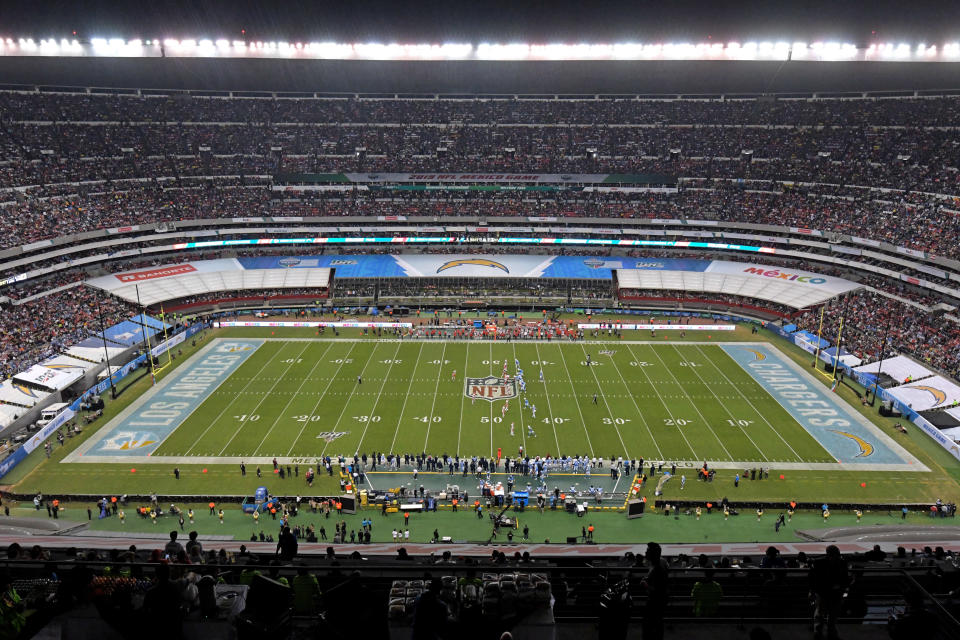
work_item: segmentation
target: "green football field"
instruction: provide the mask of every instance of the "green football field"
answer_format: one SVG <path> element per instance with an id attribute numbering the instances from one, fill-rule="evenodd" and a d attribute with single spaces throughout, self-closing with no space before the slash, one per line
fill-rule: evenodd
<path id="1" fill-rule="evenodd" d="M 836 461 L 795 419 L 716 344 L 534 343 L 300 340 L 267 340 L 202 402 L 152 455 L 165 458 L 301 458 L 311 462 L 316 456 L 379 452 L 447 454 L 465 456 L 515 455 L 521 446 L 528 455 L 572 455 L 642 457 L 648 460 L 768 463 Z M 521 393 L 515 380 L 517 360 L 524 371 L 526 391 Z M 511 381 L 502 382 L 504 362 Z"/>
<path id="2" fill-rule="evenodd" d="M 506 456 L 522 445 L 533 455 L 550 453 L 643 456 L 646 460 L 709 461 L 718 472 L 717 483 L 687 482 L 684 497 L 717 500 L 728 493 L 742 500 L 840 500 L 869 503 L 957 499 L 960 469 L 951 455 L 916 428 L 903 435 L 894 429 L 895 418 L 878 417 L 876 407 L 860 406 L 854 387 L 842 386 L 829 395 L 830 378 L 809 368 L 809 354 L 767 334 L 740 327 L 724 335 L 651 337 L 648 332 L 626 331 L 622 343 L 588 337 L 584 343 L 390 342 L 352 330 L 341 331 L 340 340 L 327 340 L 313 329 L 232 328 L 198 335 L 151 384 L 151 375 L 130 376 L 117 399 L 108 398 L 104 417 L 54 449 L 49 460 L 39 448 L 4 478 L 8 491 L 23 493 L 97 494 L 249 495 L 264 482 L 251 471 L 277 457 L 288 465 L 312 466 L 316 456 L 392 450 L 401 453 L 426 451 L 432 454 L 488 455 L 499 447 Z M 857 432 L 879 450 L 854 460 L 859 447 L 848 437 L 799 426 L 809 418 L 791 416 L 746 370 L 753 349 L 786 363 L 871 427 Z M 245 342 L 253 345 L 241 363 L 208 386 L 166 431 L 133 424 L 136 412 L 164 401 L 160 392 L 182 382 L 225 342 Z M 538 409 L 535 422 L 522 397 L 511 399 L 506 415 L 500 414 L 504 401 L 470 400 L 464 377 L 500 376 L 504 357 L 512 377 L 516 356 L 526 373 L 528 398 Z M 756 466 L 771 467 L 770 481 L 733 484 L 733 472 Z M 302 477 L 271 481 L 271 490 L 291 494 L 306 490 Z M 312 490 L 323 496 L 338 490 L 336 478 L 322 474 Z M 243 458 L 251 472 L 242 478 L 238 463 Z M 545 363 L 543 385 L 534 361 Z M 535 439 L 525 435 L 528 424 L 536 431 Z M 585 352 L 596 365 L 585 366 Z M 644 494 L 652 500 L 654 484 Z"/>

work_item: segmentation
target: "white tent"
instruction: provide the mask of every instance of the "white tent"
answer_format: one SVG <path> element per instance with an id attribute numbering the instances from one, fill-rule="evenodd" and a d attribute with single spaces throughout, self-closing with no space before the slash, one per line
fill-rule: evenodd
<path id="1" fill-rule="evenodd" d="M 868 364 L 856 367 L 854 371 L 866 373 L 876 373 L 880 371 L 885 374 L 898 381 L 903 382 L 908 378 L 912 378 L 912 380 L 919 380 L 934 375 L 933 372 L 905 356 L 896 356 L 892 358 L 885 358 L 882 362 L 878 361 Z"/>
<path id="2" fill-rule="evenodd" d="M 23 406 L 24 407 L 33 407 L 41 400 L 50 394 L 48 392 L 32 389 L 23 384 L 11 379 L 1 382 L 0 385 L 0 402 Z"/>
<path id="3" fill-rule="evenodd" d="M 915 411 L 923 411 L 938 407 L 946 407 L 952 405 L 954 401 L 960 400 L 960 386 L 941 376 L 934 376 L 923 380 L 892 388 L 887 390 L 894 397 L 907 405 Z"/>
<path id="4" fill-rule="evenodd" d="M 712 272 L 618 269 L 616 273 L 619 287 L 627 289 L 678 291 L 698 294 L 703 293 L 710 294 L 733 295 L 768 301 L 798 309 L 818 304 L 836 296 L 837 292 L 830 289 L 812 286 L 792 281 L 764 278 L 753 275 L 742 275 Z"/>

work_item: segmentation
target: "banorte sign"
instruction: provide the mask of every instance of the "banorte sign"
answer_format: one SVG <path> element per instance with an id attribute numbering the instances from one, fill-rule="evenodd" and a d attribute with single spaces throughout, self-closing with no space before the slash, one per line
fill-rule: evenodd
<path id="1" fill-rule="evenodd" d="M 120 274 L 114 274 L 116 278 L 122 282 L 135 282 L 156 279 L 176 275 L 180 275 L 197 271 L 195 267 L 189 264 L 182 264 L 163 268 Z"/>

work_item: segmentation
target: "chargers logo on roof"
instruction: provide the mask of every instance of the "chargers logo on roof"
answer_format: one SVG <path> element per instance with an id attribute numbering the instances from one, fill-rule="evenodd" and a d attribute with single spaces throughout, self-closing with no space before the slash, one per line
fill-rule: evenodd
<path id="1" fill-rule="evenodd" d="M 28 396 L 34 398 L 39 398 L 40 396 L 33 390 L 25 386 L 25 385 L 13 383 L 12 385 L 15 389 Z"/>
<path id="2" fill-rule="evenodd" d="M 510 273 L 508 268 L 502 263 L 487 259 L 477 258 L 472 259 L 461 259 L 449 261 L 440 266 L 435 273 L 438 273 L 456 267 L 470 265 L 490 267 L 492 268 L 499 269 L 507 273 Z"/>
<path id="3" fill-rule="evenodd" d="M 907 387 L 906 388 L 926 391 L 932 394 L 935 400 L 935 406 L 944 403 L 946 400 L 946 393 L 934 387 L 923 385 L 918 385 Z"/>
<path id="4" fill-rule="evenodd" d="M 598 269 L 602 268 L 607 263 L 602 260 L 586 260 L 582 262 L 585 266 L 591 269 Z"/>
<path id="5" fill-rule="evenodd" d="M 300 264 L 301 260 L 295 257 L 289 257 L 287 258 L 282 258 L 278 260 L 278 264 L 283 267 L 292 267 Z"/>

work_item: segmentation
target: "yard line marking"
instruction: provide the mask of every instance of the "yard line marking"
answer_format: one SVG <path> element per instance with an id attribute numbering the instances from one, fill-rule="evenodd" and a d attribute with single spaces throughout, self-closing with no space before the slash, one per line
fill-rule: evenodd
<path id="1" fill-rule="evenodd" d="M 407 391 L 404 396 L 404 400 L 399 417 L 393 440 L 387 453 L 392 453 L 400 428 L 402 424 L 402 420 L 407 402 L 410 396 L 410 391 L 415 380 L 416 370 L 420 365 L 423 349 L 427 341 L 422 341 L 420 344 L 420 350 L 418 353 L 416 363 L 409 382 Z"/>
<path id="2" fill-rule="evenodd" d="M 551 418 L 551 427 L 554 433 L 557 447 L 557 458 L 561 455 L 559 442 L 555 426 L 553 423 L 553 414 L 551 406 L 549 393 L 547 391 L 546 378 L 544 378 L 544 392 L 548 406 L 548 412 Z M 543 362 L 542 358 L 540 354 L 539 343 L 536 343 L 537 358 L 538 362 Z"/>
<path id="3" fill-rule="evenodd" d="M 279 383 L 293 367 L 298 358 L 299 360 L 311 343 L 305 343 L 305 346 L 297 356 L 291 359 L 292 361 L 287 368 L 283 375 L 278 378 L 267 392 L 260 398 L 255 406 L 249 413 L 255 414 L 266 398 L 270 396 Z M 235 432 L 223 447 L 217 455 L 222 456 L 224 452 L 230 444 L 242 430 L 242 425 Z"/>
<path id="4" fill-rule="evenodd" d="M 567 378 L 571 387 L 572 395 L 574 399 L 574 403 L 581 418 L 581 422 L 585 433 L 592 458 L 596 456 L 589 435 L 586 422 L 581 409 L 580 404 L 576 397 L 576 390 L 573 384 L 572 376 L 570 375 L 570 371 L 565 362 L 564 350 L 562 344 L 556 344 L 564 367 L 567 373 Z"/>
<path id="5" fill-rule="evenodd" d="M 696 412 L 701 418 L 708 429 L 714 436 L 727 456 L 732 460 L 734 459 L 722 441 L 710 425 L 706 418 L 701 412 L 697 404 L 690 396 L 687 392 L 685 387 L 681 384 L 673 372 L 666 365 L 656 348 L 652 349 L 657 358 L 661 363 L 666 371 L 670 374 L 674 381 L 681 390 L 688 401 L 693 407 Z"/>
<path id="6" fill-rule="evenodd" d="M 293 402 L 320 363 L 332 346 L 332 344 L 327 346 L 323 353 L 317 358 L 315 363 L 308 374 L 305 376 L 295 392 L 291 394 L 290 398 L 282 410 L 278 413 L 270 427 L 259 444 L 254 450 L 253 456 L 257 454 L 269 435 L 283 417 L 289 407 Z"/>
<path id="7" fill-rule="evenodd" d="M 246 385 L 242 388 L 240 392 L 236 392 L 236 396 L 227 403 L 216 417 L 198 437 L 192 445 L 185 451 L 184 456 L 188 456 L 193 449 L 207 433 L 223 416 L 230 408 L 236 400 L 240 399 L 241 395 L 246 392 L 246 390 L 257 378 L 255 376 L 250 378 Z M 282 345 L 267 361 L 264 365 L 264 369 L 268 365 L 282 352 L 286 345 Z"/>
<path id="8" fill-rule="evenodd" d="M 348 407 L 354 395 L 360 385 L 358 384 L 354 384 L 332 430 L 337 431 L 339 427 L 339 424 L 345 414 Z M 379 345 L 379 343 L 374 343 L 374 348 L 370 350 L 367 361 L 365 362 L 363 367 L 359 376 L 361 380 Z M 332 441 L 327 441 L 321 451 L 320 455 L 322 458 Z"/>
<path id="9" fill-rule="evenodd" d="M 466 393 L 461 394 L 460 415 L 458 425 L 458 440 L 456 454 L 458 457 L 460 453 L 460 445 L 462 432 L 463 414 L 463 410 Z M 464 384 L 466 384 L 466 374 L 469 363 L 469 350 L 470 344 L 468 341 L 466 348 L 465 363 L 462 371 L 463 371 Z"/>
<path id="10" fill-rule="evenodd" d="M 385 386 L 387 381 L 389 380 L 390 374 L 395 363 L 402 343 L 398 343 L 397 348 L 394 354 L 385 376 L 384 377 L 379 390 L 365 427 L 357 444 L 356 449 L 357 455 L 361 450 L 362 442 L 374 416 Z"/>
<path id="11" fill-rule="evenodd" d="M 742 397 L 770 428 L 788 447 L 801 463 L 804 459 L 795 450 L 786 439 L 785 440 L 778 430 L 774 428 L 767 418 L 764 413 L 759 411 L 747 396 L 742 392 L 738 386 L 734 385 L 734 387 L 739 395 Z M 713 365 L 721 374 L 728 383 L 733 384 L 719 366 L 711 360 Z M 702 350 L 701 346 L 697 346 L 698 350 Z"/>
<path id="12" fill-rule="evenodd" d="M 707 384 L 696 370 L 696 367 L 689 367 L 694 373 L 703 386 L 709 389 L 714 398 L 733 421 L 735 424 L 737 421 L 729 409 L 726 403 L 722 402 L 720 397 L 713 390 L 712 385 Z M 764 452 L 747 432 L 744 427 L 737 425 L 754 447 L 763 461 L 770 461 Z M 701 351 L 701 355 L 716 366 L 707 354 Z M 671 345 L 681 358 L 683 357 L 676 345 Z"/>
<path id="13" fill-rule="evenodd" d="M 493 408 L 494 403 L 490 400 L 489 405 L 490 441 L 491 455 L 492 457 L 493 443 L 493 421 L 494 417 Z M 490 375 L 494 376 L 493 367 L 493 360 L 492 341 L 487 344 L 489 344 L 489 357 Z"/>
<path id="14" fill-rule="evenodd" d="M 653 390 L 670 417 L 675 423 L 675 418 L 674 414 L 660 392 L 655 383 L 651 380 L 644 367 L 639 367 Z M 694 449 L 687 438 L 685 433 L 681 428 L 677 427 L 677 429 L 691 451 L 695 459 L 699 459 Z M 639 359 L 629 345 L 627 347 L 635 361 Z"/>
<path id="15" fill-rule="evenodd" d="M 526 451 L 525 430 L 525 426 L 523 416 L 523 405 L 520 401 L 520 397 L 518 393 L 517 400 L 517 406 L 520 417 L 521 427 L 521 432 L 522 444 L 524 451 Z M 516 349 L 516 344 L 517 343 L 513 342 L 512 347 L 515 361 L 518 361 Z M 559 450 L 558 453 L 559 456 Z"/>
<path id="16" fill-rule="evenodd" d="M 612 424 L 623 447 L 624 455 L 629 458 L 630 456 L 624 441 L 617 425 L 616 424 L 614 415 L 611 411 L 601 384 L 592 365 L 588 366 L 588 368 L 592 372 L 598 388 L 600 395 L 603 399 Z M 580 345 L 586 357 L 587 353 L 583 341 Z"/>
<path id="17" fill-rule="evenodd" d="M 432 424 L 434 415 L 436 399 L 439 388 L 439 383 L 443 373 L 443 364 L 445 356 L 446 343 L 445 341 L 440 358 L 440 363 L 438 367 L 438 371 L 431 408 L 430 417 L 428 423 L 423 450 L 426 451 L 429 438 L 430 431 Z"/>

